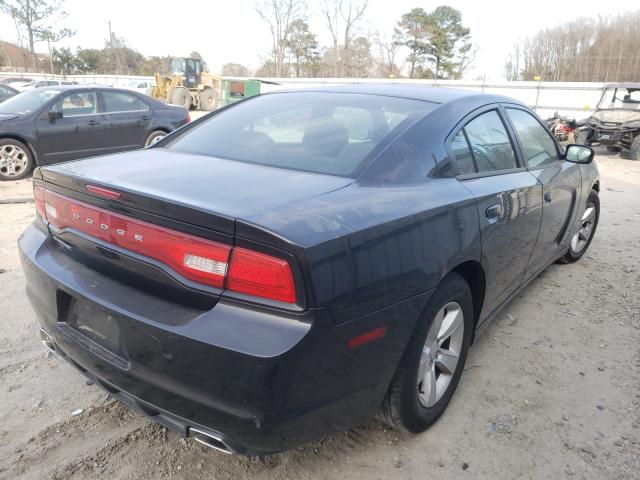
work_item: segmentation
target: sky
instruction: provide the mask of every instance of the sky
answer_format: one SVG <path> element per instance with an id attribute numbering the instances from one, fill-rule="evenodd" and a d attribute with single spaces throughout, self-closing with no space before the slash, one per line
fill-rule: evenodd
<path id="1" fill-rule="evenodd" d="M 109 37 L 108 20 L 115 35 L 125 38 L 127 44 L 146 56 L 157 55 L 185 56 L 195 50 L 201 53 L 212 71 L 219 71 L 224 63 L 235 62 L 256 69 L 269 54 L 270 36 L 267 25 L 262 23 L 254 9 L 254 0 L 192 0 L 184 2 L 148 0 L 66 0 L 63 7 L 69 14 L 57 27 L 67 27 L 77 31 L 74 36 L 61 42 L 59 46 L 90 48 L 101 48 Z M 611 3 L 600 0 L 580 0 L 578 9 L 575 3 L 546 0 L 501 2 L 486 0 L 450 0 L 447 4 L 460 10 L 463 16 L 463 23 L 470 28 L 473 41 L 478 48 L 476 61 L 466 77 L 475 78 L 486 75 L 487 79 L 502 79 L 505 59 L 517 41 L 544 28 L 575 20 L 577 11 L 583 16 L 614 15 L 640 8 L 637 0 L 617 0 Z M 369 0 L 366 18 L 359 26 L 359 33 L 371 37 L 376 33 L 390 36 L 398 19 L 412 8 L 421 7 L 428 11 L 444 3 L 410 0 Z M 308 20 L 312 31 L 317 34 L 321 45 L 329 45 L 329 35 L 320 12 L 322 1 L 308 0 Z M 3 14 L 0 18 L 0 40 L 16 42 L 15 25 L 10 17 Z M 35 50 L 46 53 L 46 44 L 38 44 Z"/>

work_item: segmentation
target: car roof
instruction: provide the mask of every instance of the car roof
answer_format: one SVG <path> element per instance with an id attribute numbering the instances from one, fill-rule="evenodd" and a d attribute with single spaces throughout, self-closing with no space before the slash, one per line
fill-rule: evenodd
<path id="1" fill-rule="evenodd" d="M 640 89 L 640 83 L 635 83 L 627 82 L 625 83 L 610 83 L 605 85 L 605 88 L 621 88 L 636 89 Z"/>
<path id="2" fill-rule="evenodd" d="M 267 93 L 274 94 L 288 92 L 316 92 L 339 93 L 367 94 L 377 96 L 388 96 L 426 101 L 439 104 L 443 104 L 463 99 L 474 99 L 481 98 L 488 103 L 498 102 L 521 103 L 511 98 L 458 88 L 448 88 L 415 84 L 378 83 L 374 84 L 350 84 L 312 87 L 296 89 L 278 90 Z"/>
<path id="3" fill-rule="evenodd" d="M 54 85 L 50 86 L 40 87 L 39 88 L 48 90 L 52 90 L 62 92 L 72 91 L 77 90 L 77 91 L 94 90 L 119 91 L 117 92 L 130 93 L 137 94 L 137 92 L 129 90 L 122 88 L 107 86 L 93 85 L 89 84 L 81 85 L 77 85 Z"/>

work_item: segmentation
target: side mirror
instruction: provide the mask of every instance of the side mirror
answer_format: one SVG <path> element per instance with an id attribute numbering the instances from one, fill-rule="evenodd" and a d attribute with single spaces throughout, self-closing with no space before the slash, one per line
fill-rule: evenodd
<path id="1" fill-rule="evenodd" d="M 582 164 L 586 164 L 591 163 L 593 159 L 595 154 L 593 149 L 589 147 L 583 145 L 575 144 L 571 144 L 566 147 L 565 156 L 565 160 L 570 162 Z"/>
<path id="2" fill-rule="evenodd" d="M 47 114 L 48 118 L 53 121 L 54 120 L 61 118 L 63 118 L 63 116 L 62 112 L 56 111 L 48 111 Z"/>

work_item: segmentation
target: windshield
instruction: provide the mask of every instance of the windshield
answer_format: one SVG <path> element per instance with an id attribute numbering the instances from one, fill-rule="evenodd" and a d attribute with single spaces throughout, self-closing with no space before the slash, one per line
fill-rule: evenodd
<path id="1" fill-rule="evenodd" d="M 226 110 L 214 115 L 204 122 L 189 129 L 165 146 L 171 150 L 298 170 L 344 176 L 352 176 L 362 162 L 380 146 L 384 146 L 396 133 L 415 119 L 433 110 L 434 104 L 429 102 L 399 98 L 356 94 L 316 92 L 296 92 L 283 94 L 269 94 L 241 102 Z"/>
<path id="2" fill-rule="evenodd" d="M 0 104 L 0 114 L 29 114 L 39 109 L 51 99 L 60 93 L 61 91 L 42 88 L 43 89 L 35 89 L 17 95 L 1 103 Z"/>
<path id="3" fill-rule="evenodd" d="M 640 89 L 614 88 L 607 88 L 597 106 L 599 110 L 619 109 L 632 110 L 640 110 Z"/>

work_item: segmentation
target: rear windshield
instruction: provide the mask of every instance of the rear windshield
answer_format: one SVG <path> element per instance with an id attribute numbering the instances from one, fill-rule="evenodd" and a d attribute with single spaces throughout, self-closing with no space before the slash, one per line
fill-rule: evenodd
<path id="1" fill-rule="evenodd" d="M 382 146 L 399 131 L 415 119 L 431 111 L 436 104 L 423 101 L 392 97 L 342 93 L 310 92 L 293 92 L 266 95 L 248 100 L 218 114 L 185 132 L 165 146 L 171 150 L 311 172 L 345 176 L 353 176 L 361 164 L 378 146 Z"/>

